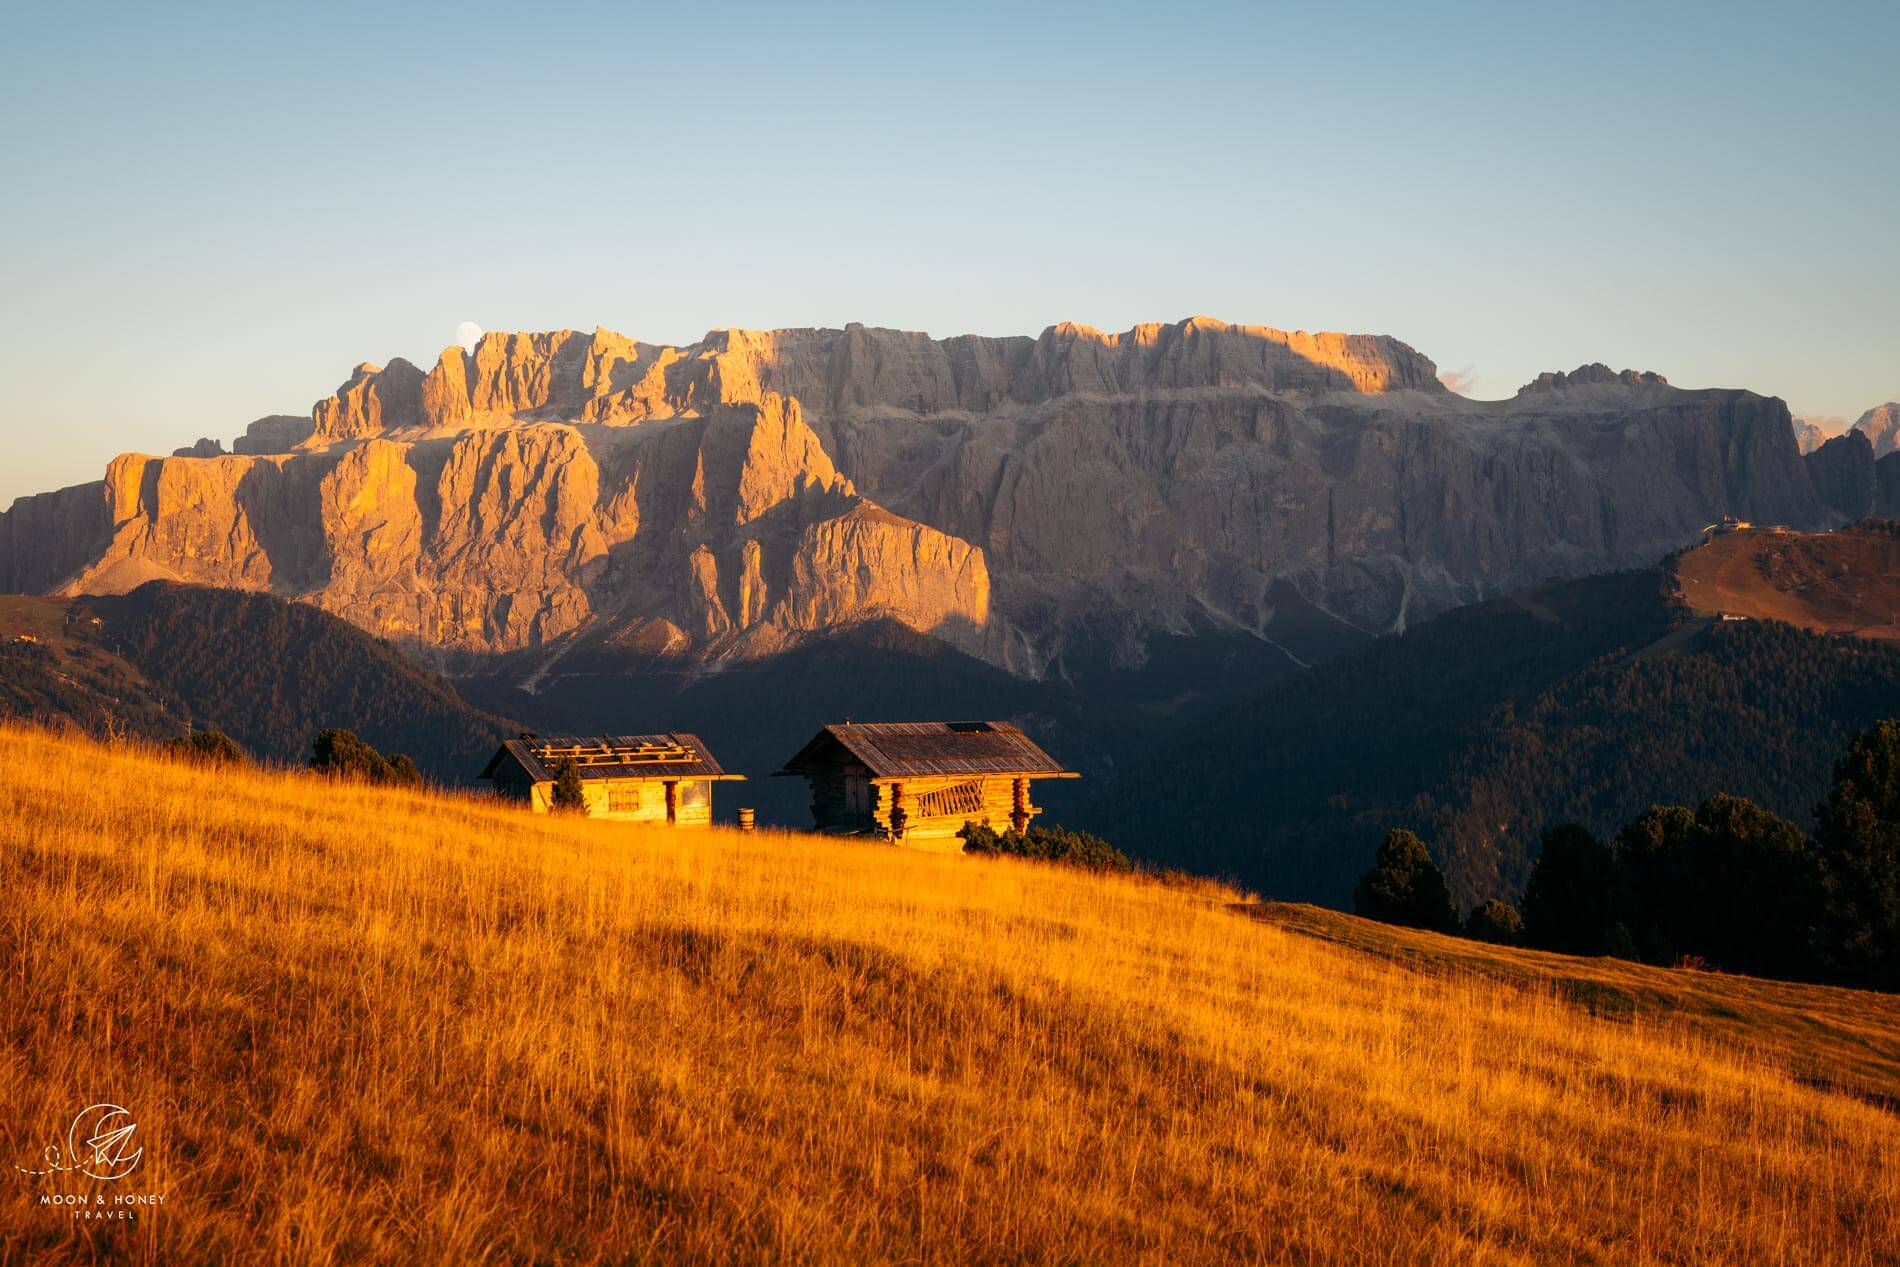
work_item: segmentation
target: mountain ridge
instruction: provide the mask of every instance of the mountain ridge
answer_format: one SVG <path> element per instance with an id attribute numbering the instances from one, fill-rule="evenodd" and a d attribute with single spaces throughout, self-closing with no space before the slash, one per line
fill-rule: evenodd
<path id="1" fill-rule="evenodd" d="M 229 454 L 116 458 L 103 482 L 21 499 L 0 520 L 0 588 L 33 592 L 125 589 L 154 578 L 246 587 L 309 600 L 444 666 L 537 647 L 557 657 L 570 640 L 606 626 L 701 661 L 755 657 L 868 620 L 893 618 L 1022 676 L 1044 677 L 1069 656 L 1108 653 L 1139 665 L 1155 638 L 1211 627 L 1285 645 L 1283 622 L 1317 611 L 1340 628 L 1340 645 L 1543 579 L 1649 563 L 1722 515 L 1814 526 L 1852 515 L 1816 491 L 1782 402 L 1733 389 L 1679 390 L 1655 374 L 1589 365 L 1540 379 L 1508 401 L 1474 402 L 1444 389 L 1431 360 L 1390 336 L 1310 334 L 1196 318 L 1112 334 L 1061 324 L 1034 337 L 945 339 L 881 329 L 722 331 L 680 348 L 608 333 L 485 334 L 471 352 L 451 347 L 427 373 L 405 360 L 360 364 L 302 428 L 262 418 Z"/>
<path id="2" fill-rule="evenodd" d="M 198 730 L 223 729 L 259 761 L 303 765 L 316 731 L 333 726 L 351 729 L 380 749 L 407 752 L 430 778 L 449 785 L 471 783 L 494 747 L 518 725 L 470 705 L 450 683 L 346 622 L 313 607 L 264 594 L 151 582 L 125 594 L 66 599 L 0 597 L 0 715 L 105 737 L 160 741 Z"/>
<path id="3" fill-rule="evenodd" d="M 1153 861 L 1235 878 L 1272 896 L 1343 906 L 1387 829 L 1408 827 L 1430 842 L 1462 904 L 1518 894 L 1546 827 L 1575 820 L 1606 837 L 1653 803 L 1694 803 L 1721 792 L 1745 796 L 1802 825 L 1826 792 L 1832 762 L 1855 732 L 1900 711 L 1900 649 L 1887 634 L 1891 576 L 1853 609 L 1854 580 L 1840 580 L 1840 561 L 1890 562 L 1895 555 L 1892 525 L 1867 524 L 1829 534 L 1727 533 L 1654 567 L 1551 583 L 1452 611 L 1221 708 L 1100 786 L 1076 809 L 1076 821 Z M 1193 787 L 1194 796 L 1157 802 L 1153 787 Z"/>

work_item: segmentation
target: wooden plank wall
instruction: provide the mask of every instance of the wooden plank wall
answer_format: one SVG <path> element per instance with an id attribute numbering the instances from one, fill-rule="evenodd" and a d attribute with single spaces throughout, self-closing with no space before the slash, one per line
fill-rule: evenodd
<path id="1" fill-rule="evenodd" d="M 622 779 L 583 781 L 582 788 L 587 804 L 589 817 L 613 821 L 666 823 L 664 780 L 635 780 Z M 679 795 L 674 822 L 676 826 L 695 827 L 711 826 L 712 818 L 710 789 L 700 804 L 689 804 L 685 786 L 688 780 L 679 780 Z M 550 780 L 533 784 L 530 807 L 536 812 L 551 812 L 553 784 Z M 638 806 L 626 806 L 627 793 L 638 793 Z M 624 806 L 620 809 L 611 808 L 617 800 Z M 613 792 L 621 792 L 621 797 L 612 797 Z"/>
<path id="2" fill-rule="evenodd" d="M 907 814 L 905 842 L 933 848 L 947 841 L 949 849 L 961 849 L 961 842 L 956 836 L 966 822 L 986 823 L 998 832 L 1009 830 L 1014 803 L 1013 776 L 975 776 L 981 787 L 982 807 L 974 812 L 925 817 L 919 813 L 919 799 L 925 793 L 972 781 L 973 776 L 960 775 L 903 780 L 904 802 Z M 890 827 L 890 813 L 893 806 L 891 784 L 881 784 L 876 787 L 877 798 L 875 816 L 878 825 L 887 832 Z M 1032 803 L 1027 807 L 1032 817 L 1040 810 Z"/>

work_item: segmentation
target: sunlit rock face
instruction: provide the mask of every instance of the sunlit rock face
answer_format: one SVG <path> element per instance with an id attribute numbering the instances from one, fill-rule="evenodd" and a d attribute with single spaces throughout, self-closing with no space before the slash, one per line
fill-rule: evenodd
<path id="1" fill-rule="evenodd" d="M 1656 375 L 1593 366 L 1541 377 L 1507 402 L 1476 402 L 1444 390 L 1431 360 L 1390 337 L 1278 331 L 1199 318 L 1112 334 L 1061 324 L 1035 337 L 945 339 L 871 328 L 716 331 L 688 346 L 648 344 L 605 331 L 483 335 L 469 352 L 452 346 L 426 372 L 403 360 L 361 365 L 306 418 L 260 418 L 228 455 L 118 458 L 104 483 L 23 500 L 0 520 L 0 583 L 15 589 L 112 590 L 168 576 L 300 596 L 405 644 L 482 654 L 599 638 L 707 659 L 759 655 L 865 619 L 894 618 L 1021 673 L 1044 674 L 1080 638 L 1115 628 L 1118 658 L 1137 664 L 1154 633 L 1241 630 L 1275 641 L 1292 607 L 1354 636 L 1394 629 L 1451 605 L 1542 579 L 1651 562 L 1724 514 L 1807 526 L 1839 519 L 1839 505 L 1817 494 L 1782 402 L 1739 391 L 1678 391 Z"/>
<path id="2" fill-rule="evenodd" d="M 1890 402 L 1866 411 L 1854 424 L 1852 429 L 1866 436 L 1872 445 L 1874 458 L 1878 459 L 1900 450 L 1900 403 Z"/>

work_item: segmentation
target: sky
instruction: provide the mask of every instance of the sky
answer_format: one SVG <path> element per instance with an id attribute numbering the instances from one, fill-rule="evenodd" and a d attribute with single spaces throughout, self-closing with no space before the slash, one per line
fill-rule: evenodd
<path id="1" fill-rule="evenodd" d="M 1592 362 L 1659 371 L 1681 386 L 1740 386 L 1785 398 L 1796 413 L 1852 419 L 1900 390 L 1900 5 L 1183 4 L 842 6 L 728 2 L 713 6 L 18 6 L 0 53 L 0 500 L 95 478 L 117 452 L 166 453 L 203 435 L 228 440 L 264 413 L 304 413 L 363 360 L 432 362 L 464 321 L 492 330 L 605 327 L 651 341 L 689 342 L 713 328 L 866 324 L 950 334 L 1031 334 L 1064 319 L 1112 330 L 1199 314 L 1274 327 L 1392 334 L 1432 357 L 1470 396 L 1502 398 L 1539 372 Z"/>

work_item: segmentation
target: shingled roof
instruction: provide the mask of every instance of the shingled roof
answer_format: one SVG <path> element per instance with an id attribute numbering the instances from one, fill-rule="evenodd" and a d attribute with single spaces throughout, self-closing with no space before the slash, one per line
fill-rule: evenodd
<path id="1" fill-rule="evenodd" d="M 969 774 L 1020 775 L 1075 778 L 1080 776 L 1066 770 L 1014 725 L 1001 721 L 966 721 L 958 722 L 850 723 L 828 725 L 776 773 L 800 776 L 822 766 L 829 750 L 842 749 L 869 770 L 873 778 L 898 778 Z"/>
<path id="2" fill-rule="evenodd" d="M 530 734 L 505 741 L 479 777 L 493 779 L 504 760 L 512 758 L 536 782 L 555 780 L 560 760 L 573 759 L 581 779 L 692 779 L 739 780 L 745 776 L 726 773 L 697 736 L 679 731 L 658 734 L 579 737 Z"/>

